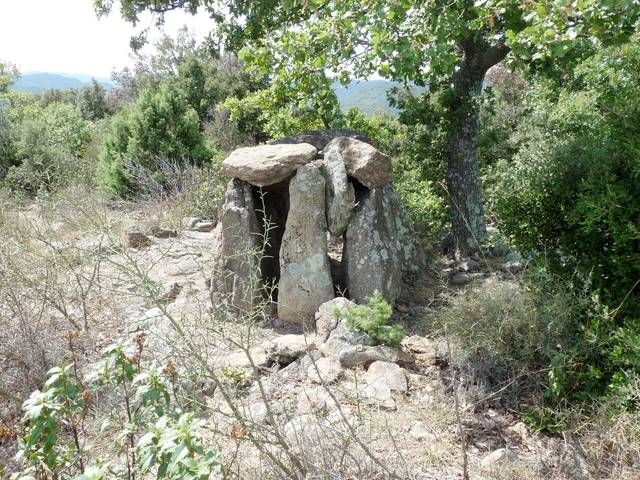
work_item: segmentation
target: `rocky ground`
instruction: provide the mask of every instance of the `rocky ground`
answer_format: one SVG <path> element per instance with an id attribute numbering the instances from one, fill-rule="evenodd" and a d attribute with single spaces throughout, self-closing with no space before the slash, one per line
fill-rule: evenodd
<path id="1" fill-rule="evenodd" d="M 443 295 L 469 288 L 481 288 L 484 282 L 514 280 L 525 264 L 515 253 L 496 247 L 484 257 L 432 260 L 431 267 L 407 283 L 394 311 L 394 319 L 404 324 L 409 334 L 399 349 L 367 346 L 366 339 L 349 331 L 335 315 L 334 305 L 346 306 L 351 302 L 340 297 L 323 305 L 316 314 L 316 331 L 302 332 L 280 323 L 267 304 L 260 315 L 239 318 L 222 313 L 218 305 L 211 305 L 208 282 L 214 259 L 214 222 L 185 219 L 173 229 L 143 221 L 146 214 L 139 212 L 100 230 L 80 234 L 65 222 L 55 225 L 51 234 L 60 247 L 72 245 L 87 253 L 82 268 L 89 272 L 100 262 L 99 289 L 103 294 L 82 344 L 87 366 L 92 364 L 106 345 L 144 333 L 147 339 L 145 361 L 165 364 L 170 360 L 179 367 L 182 390 L 194 396 L 193 404 L 207 420 L 207 437 L 230 470 L 243 478 L 272 478 L 272 467 L 251 441 L 246 427 L 276 450 L 283 445 L 328 478 L 462 479 L 465 461 L 471 478 L 550 479 L 590 478 L 584 458 L 571 439 L 536 434 L 498 402 L 476 402 L 466 396 L 450 366 L 448 344 L 440 332 L 432 332 L 424 319 L 439 309 Z M 229 384 L 233 405 L 212 385 L 185 344 L 185 338 L 198 348 L 198 355 Z M 96 437 L 96 444 L 108 447 L 109 439 Z"/>

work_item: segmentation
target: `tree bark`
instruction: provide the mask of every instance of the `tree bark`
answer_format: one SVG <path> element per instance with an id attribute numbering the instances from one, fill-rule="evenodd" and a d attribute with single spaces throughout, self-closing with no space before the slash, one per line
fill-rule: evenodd
<path id="1" fill-rule="evenodd" d="M 485 74 L 488 69 L 502 60 L 509 50 L 503 46 L 487 46 L 470 39 L 461 45 L 462 60 L 457 71 L 453 75 L 453 84 L 450 105 L 451 121 L 447 145 L 448 151 L 447 182 L 452 218 L 452 235 L 456 252 L 467 254 L 478 250 L 486 232 L 484 212 L 482 182 L 480 175 L 480 160 L 478 148 L 480 104 L 480 97 Z"/>

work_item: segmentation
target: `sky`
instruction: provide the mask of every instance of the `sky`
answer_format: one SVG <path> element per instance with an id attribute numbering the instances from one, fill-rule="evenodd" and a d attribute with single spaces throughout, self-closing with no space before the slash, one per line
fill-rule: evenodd
<path id="1" fill-rule="evenodd" d="M 0 60 L 16 64 L 21 72 L 50 72 L 74 74 L 86 74 L 99 77 L 109 77 L 111 72 L 131 65 L 129 39 L 142 28 L 150 26 L 150 40 L 162 34 L 154 25 L 150 15 L 143 16 L 140 23 L 135 27 L 121 19 L 117 3 L 109 16 L 98 19 L 93 9 L 93 0 L 0 0 Z M 181 11 L 167 13 L 163 31 L 173 37 L 182 26 L 187 25 L 199 40 L 210 30 L 211 20 L 203 13 L 193 16 Z"/>

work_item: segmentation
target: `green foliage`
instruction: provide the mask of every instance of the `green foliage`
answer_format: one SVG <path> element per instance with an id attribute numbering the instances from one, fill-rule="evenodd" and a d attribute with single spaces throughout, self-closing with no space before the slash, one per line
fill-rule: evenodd
<path id="1" fill-rule="evenodd" d="M 79 91 L 78 98 L 78 107 L 84 119 L 92 121 L 99 120 L 103 118 L 109 114 L 109 108 L 107 104 L 107 96 L 105 88 L 94 79 L 92 79 L 91 86 L 84 87 Z"/>
<path id="2" fill-rule="evenodd" d="M 101 184 L 116 195 L 125 196 L 136 192 L 139 187 L 134 182 L 134 169 L 138 166 L 152 172 L 157 172 L 157 163 L 159 159 L 166 158 L 179 163 L 201 165 L 210 160 L 212 155 L 205 143 L 196 111 L 190 107 L 182 93 L 170 84 L 164 84 L 157 90 L 147 89 L 142 91 L 135 104 L 123 110 L 114 117 L 110 134 L 107 138 L 100 158 L 99 179 Z M 157 178 L 158 183 L 162 183 L 162 178 Z"/>
<path id="3" fill-rule="evenodd" d="M 398 346 L 406 335 L 402 326 L 398 324 L 388 325 L 393 313 L 392 307 L 379 292 L 375 292 L 368 300 L 367 305 L 361 305 L 354 307 L 337 308 L 335 313 L 337 317 L 346 319 L 348 328 L 353 331 L 360 331 L 365 333 L 371 337 L 376 344 L 382 344 L 392 346 Z"/>
<path id="4" fill-rule="evenodd" d="M 523 251 L 544 250 L 547 257 L 559 267 L 577 268 L 591 279 L 594 287 L 603 291 L 606 300 L 620 301 L 640 276 L 640 232 L 637 223 L 640 213 L 640 81 L 640 48 L 635 44 L 621 49 L 607 50 L 582 64 L 577 70 L 572 82 L 553 96 L 544 84 L 538 86 L 530 96 L 531 112 L 520 127 L 520 133 L 525 139 L 513 163 L 503 163 L 500 170 L 500 182 L 495 196 L 496 208 L 504 229 Z"/>
<path id="5" fill-rule="evenodd" d="M 25 480 L 33 478 L 71 478 L 78 480 L 117 478 L 131 479 L 140 476 L 152 475 L 159 479 L 184 480 L 204 480 L 221 471 L 215 453 L 204 447 L 200 433 L 205 423 L 174 405 L 170 392 L 175 391 L 177 370 L 171 361 L 162 369 L 153 367 L 143 368 L 140 362 L 144 339 L 139 336 L 133 349 L 123 344 L 116 344 L 106 350 L 101 361 L 90 373 L 86 381 L 79 377 L 73 365 L 52 369 L 42 391 L 35 391 L 24 404 L 24 432 L 20 439 L 20 455 L 24 469 L 11 477 L 16 480 Z M 115 396 L 114 410 L 111 414 L 111 421 L 103 422 L 102 433 L 115 438 L 117 450 L 114 460 L 107 461 L 99 455 L 92 455 L 93 466 L 87 465 L 89 455 L 84 428 L 85 420 L 94 413 L 91 406 L 95 396 L 108 395 Z"/>
<path id="6" fill-rule="evenodd" d="M 433 176 L 428 172 L 428 164 L 421 155 L 419 151 L 419 142 L 413 141 L 420 126 L 403 124 L 395 117 L 389 115 L 379 114 L 372 116 L 367 116 L 357 109 L 350 109 L 345 116 L 345 127 L 365 133 L 379 149 L 393 158 L 394 176 L 394 184 L 413 221 L 416 230 L 424 240 L 430 241 L 439 237 L 445 229 L 448 218 L 448 212 L 442 192 L 437 183 L 432 180 Z"/>
<path id="7" fill-rule="evenodd" d="M 37 478 L 57 477 L 59 473 L 71 467 L 80 460 L 80 445 L 77 440 L 78 429 L 87 412 L 87 405 L 82 397 L 82 389 L 72 376 L 72 365 L 50 369 L 49 377 L 42 391 L 34 391 L 24 404 L 23 408 L 25 412 L 24 420 L 26 425 L 24 434 L 19 442 L 20 456 L 27 465 L 27 469 L 14 477 L 20 479 L 33 475 Z M 71 429 L 73 438 L 63 436 L 64 427 Z"/>
<path id="8" fill-rule="evenodd" d="M 574 334 L 582 341 L 558 352 L 551 362 L 549 395 L 554 399 L 574 399 L 586 401 L 595 395 L 607 395 L 624 388 L 632 375 L 640 369 L 637 345 L 640 337 L 640 306 L 637 281 L 640 277 L 640 146 L 640 49 L 635 42 L 624 47 L 607 49 L 582 63 L 561 88 L 547 82 L 538 82 L 524 100 L 528 109 L 515 135 L 519 149 L 513 161 L 500 160 L 497 165 L 497 183 L 493 193 L 493 201 L 503 232 L 507 233 L 522 251 L 539 252 L 554 271 L 570 279 L 577 273 L 577 278 L 589 287 L 591 304 L 583 312 Z"/>
<path id="9" fill-rule="evenodd" d="M 293 89 L 290 85 L 273 83 L 266 88 L 252 93 L 243 98 L 231 97 L 224 103 L 224 107 L 230 111 L 232 119 L 239 123 L 247 122 L 248 118 L 254 117 L 259 123 L 252 128 L 264 130 L 269 138 L 277 138 L 296 134 L 305 131 L 323 129 L 341 128 L 343 124 L 343 119 L 339 103 L 335 94 L 331 88 L 331 81 L 325 76 L 310 76 L 302 80 L 298 79 Z M 267 74 L 266 70 L 256 67 L 252 72 L 259 78 Z M 311 92 L 315 92 L 312 97 Z"/>
<path id="10" fill-rule="evenodd" d="M 79 113 L 72 105 L 54 102 L 43 107 L 38 103 L 32 102 L 18 108 L 9 108 L 8 113 L 12 130 L 13 144 L 13 157 L 6 171 L 4 184 L 11 189 L 33 195 L 41 189 L 52 190 L 69 184 L 78 179 L 85 179 L 90 176 L 87 172 L 95 167 L 85 161 L 84 155 L 91 138 L 91 127 L 82 118 Z"/>
<path id="11" fill-rule="evenodd" d="M 380 113 L 373 115 L 368 115 L 356 108 L 351 108 L 346 113 L 344 119 L 344 128 L 357 131 L 364 133 L 376 145 L 379 150 L 392 157 L 398 156 L 403 150 L 403 143 L 406 127 L 398 122 L 397 118 L 391 115 Z"/>
<path id="12" fill-rule="evenodd" d="M 8 116 L 8 106 L 0 99 L 0 180 L 4 178 L 8 170 L 14 162 L 15 153 L 14 136 L 14 132 Z"/>
<path id="13" fill-rule="evenodd" d="M 0 95 L 4 94 L 8 91 L 9 87 L 13 84 L 20 75 L 18 70 L 16 66 L 8 62 L 0 61 Z"/>
<path id="14" fill-rule="evenodd" d="M 425 179 L 420 167 L 414 164 L 407 157 L 402 157 L 394 163 L 395 181 L 395 186 L 401 198 L 409 213 L 416 230 L 423 240 L 430 242 L 441 238 L 446 231 L 449 218 L 449 210 L 445 198 L 440 195 L 438 185 L 431 181 Z"/>

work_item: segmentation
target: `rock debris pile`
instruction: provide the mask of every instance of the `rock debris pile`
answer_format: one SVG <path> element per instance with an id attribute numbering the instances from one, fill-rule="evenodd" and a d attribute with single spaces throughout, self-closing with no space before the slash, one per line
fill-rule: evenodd
<path id="1" fill-rule="evenodd" d="M 210 291 L 215 302 L 228 302 L 237 308 L 249 310 L 269 293 L 277 304 L 279 318 L 286 322 L 313 325 L 315 313 L 322 304 L 334 298 L 337 292 L 347 292 L 350 298 L 361 304 L 377 289 L 392 303 L 398 298 L 404 275 L 423 267 L 424 255 L 414 236 L 409 218 L 392 186 L 392 167 L 390 158 L 365 141 L 347 136 L 332 137 L 324 132 L 285 139 L 275 144 L 236 149 L 223 163 L 223 172 L 230 177 L 219 221 L 215 231 L 217 249 Z"/>

